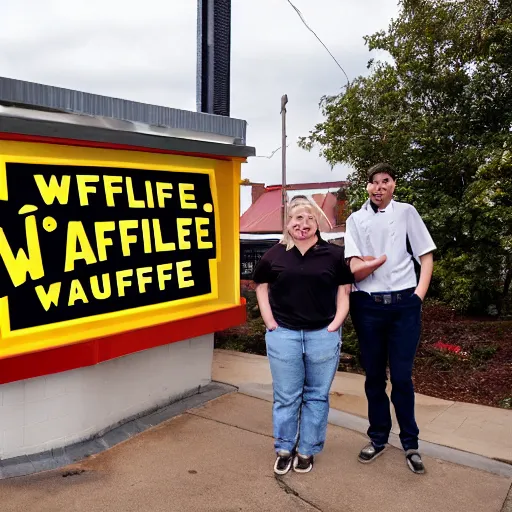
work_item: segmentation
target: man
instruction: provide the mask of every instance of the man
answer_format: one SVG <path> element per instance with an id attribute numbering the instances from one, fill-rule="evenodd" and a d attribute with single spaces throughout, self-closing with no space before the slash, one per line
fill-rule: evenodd
<path id="1" fill-rule="evenodd" d="M 369 428 L 367 432 L 371 442 L 360 451 L 358 460 L 368 464 L 384 452 L 392 425 L 389 400 L 386 391 L 388 358 L 392 388 L 391 396 L 400 428 L 400 438 L 409 468 L 416 473 L 425 473 L 424 465 L 418 450 L 418 431 L 414 411 L 414 390 L 412 380 L 412 368 L 420 336 L 422 303 L 430 283 L 433 267 L 433 252 L 436 247 L 424 223 L 413 205 L 394 201 L 395 171 L 389 164 L 381 163 L 369 168 L 367 189 L 369 198 L 359 211 L 352 214 L 347 221 L 345 239 L 345 254 L 353 272 L 367 264 L 371 265 L 373 272 L 356 284 L 350 298 L 351 317 L 359 340 L 362 364 L 366 374 L 365 388 L 368 404 Z M 413 256 L 421 266 L 419 282 L 416 275 Z"/>

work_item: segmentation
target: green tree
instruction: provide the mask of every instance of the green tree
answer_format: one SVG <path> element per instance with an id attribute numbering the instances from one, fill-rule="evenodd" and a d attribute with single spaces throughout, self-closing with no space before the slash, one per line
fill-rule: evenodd
<path id="1" fill-rule="evenodd" d="M 431 230 L 437 245 L 434 292 L 461 311 L 484 312 L 491 306 L 502 309 L 510 286 L 512 259 L 512 230 L 511 203 L 512 169 L 510 162 L 512 140 L 512 1 L 506 0 L 401 0 L 399 17 L 391 22 L 388 29 L 364 38 L 369 50 L 385 51 L 390 59 L 368 62 L 369 74 L 355 79 L 340 95 L 322 97 L 321 106 L 325 119 L 298 143 L 306 150 L 319 145 L 322 156 L 331 164 L 347 163 L 354 169 L 350 177 L 349 200 L 352 209 L 359 208 L 365 197 L 365 173 L 370 166 L 380 161 L 390 162 L 396 167 L 398 176 L 397 199 L 414 203 Z"/>

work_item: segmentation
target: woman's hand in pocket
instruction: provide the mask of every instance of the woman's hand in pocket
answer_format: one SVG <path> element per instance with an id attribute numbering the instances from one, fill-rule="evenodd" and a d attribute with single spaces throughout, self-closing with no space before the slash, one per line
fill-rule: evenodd
<path id="1" fill-rule="evenodd" d="M 327 330 L 329 332 L 334 332 L 339 330 L 342 324 L 343 323 L 341 323 L 334 321 L 328 325 Z"/>
<path id="2" fill-rule="evenodd" d="M 273 330 L 277 329 L 278 325 L 275 321 L 276 320 L 272 320 L 272 321 L 267 324 L 266 323 L 266 328 L 270 331 L 275 331 Z"/>

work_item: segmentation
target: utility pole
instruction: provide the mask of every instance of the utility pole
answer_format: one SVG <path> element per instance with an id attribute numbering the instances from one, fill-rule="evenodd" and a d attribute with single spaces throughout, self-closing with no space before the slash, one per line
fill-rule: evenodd
<path id="1" fill-rule="evenodd" d="M 286 180 L 286 154 L 287 146 L 286 123 L 286 106 L 288 102 L 288 98 L 286 94 L 281 97 L 281 107 L 282 129 L 282 202 L 281 206 L 282 212 L 282 223 L 283 231 L 286 225 L 287 215 L 287 203 Z"/>

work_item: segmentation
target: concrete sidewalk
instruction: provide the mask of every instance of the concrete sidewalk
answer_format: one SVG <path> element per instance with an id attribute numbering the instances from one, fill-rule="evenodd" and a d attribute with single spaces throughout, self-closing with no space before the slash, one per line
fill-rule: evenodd
<path id="1" fill-rule="evenodd" d="M 416 399 L 416 413 L 421 440 L 484 456 L 493 459 L 512 463 L 512 411 L 472 404 L 449 401 L 417 394 Z M 214 350 L 213 380 L 237 386 L 244 393 L 266 399 L 271 400 L 271 377 L 268 361 L 266 357 L 225 350 Z M 331 388 L 331 408 L 367 419 L 367 405 L 364 390 L 364 377 L 356 374 L 338 372 Z M 393 432 L 399 433 L 395 416 Z"/>
<path id="2" fill-rule="evenodd" d="M 426 475 L 415 475 L 408 469 L 402 451 L 393 448 L 369 466 L 358 463 L 355 455 L 364 441 L 364 436 L 352 431 L 329 425 L 325 452 L 317 457 L 314 471 L 305 475 L 291 473 L 280 479 L 274 477 L 272 467 L 274 461 L 270 403 L 238 393 L 231 393 L 187 412 L 71 467 L 30 476 L 0 481 L 1 512 L 187 512 L 205 511 L 228 512 L 302 511 L 307 512 L 360 512 L 429 512 L 436 510 L 447 512 L 502 512 L 512 479 L 426 457 Z"/>

